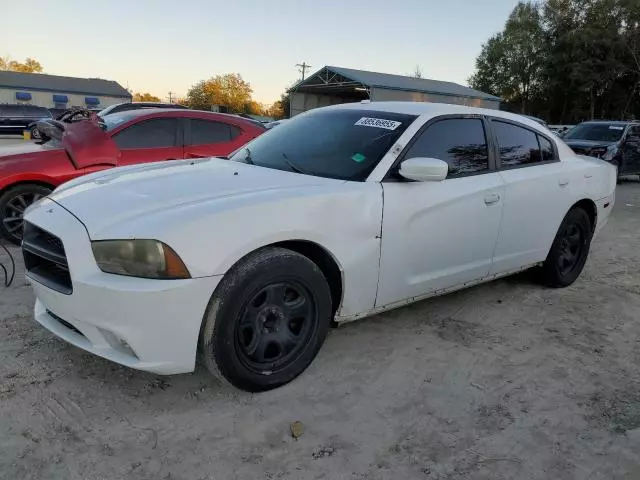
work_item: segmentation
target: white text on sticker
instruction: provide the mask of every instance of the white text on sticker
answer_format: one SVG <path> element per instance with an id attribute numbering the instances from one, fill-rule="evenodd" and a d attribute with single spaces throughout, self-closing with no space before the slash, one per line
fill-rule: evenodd
<path id="1" fill-rule="evenodd" d="M 391 130 L 395 130 L 399 126 L 401 125 L 401 122 L 383 119 L 366 117 L 362 117 L 353 125 L 360 126 L 364 126 L 380 128 Z"/>
<path id="2" fill-rule="evenodd" d="M 609 126 L 609 129 L 612 130 L 624 130 L 624 127 L 620 126 Z"/>

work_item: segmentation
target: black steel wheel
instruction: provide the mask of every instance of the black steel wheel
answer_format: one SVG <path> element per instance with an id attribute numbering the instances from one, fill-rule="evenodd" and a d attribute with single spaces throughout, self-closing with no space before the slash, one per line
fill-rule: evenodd
<path id="1" fill-rule="evenodd" d="M 315 357 L 325 339 L 330 323 L 332 309 L 331 296 L 327 281 L 317 265 L 306 257 L 293 251 L 281 248 L 265 248 L 247 256 L 227 273 L 213 295 L 203 321 L 200 342 L 201 359 L 213 374 L 222 377 L 238 388 L 253 392 L 268 390 L 282 385 L 292 380 L 305 370 Z"/>
<path id="2" fill-rule="evenodd" d="M 593 227 L 587 213 L 581 208 L 575 208 L 567 213 L 557 233 L 547 258 L 544 263 L 542 270 L 542 280 L 548 285 L 554 287 L 565 287 L 572 284 L 578 277 L 584 268 L 588 254 L 593 233 Z"/>
<path id="3" fill-rule="evenodd" d="M 267 370 L 277 370 L 291 362 L 308 342 L 310 336 L 315 332 L 318 322 L 315 298 L 304 285 L 294 281 L 285 281 L 266 285 L 260 289 L 244 307 L 239 319 L 236 338 L 238 352 L 241 359 L 247 366 L 257 372 Z"/>
<path id="4" fill-rule="evenodd" d="M 6 240 L 17 245 L 21 244 L 23 229 L 23 218 L 24 212 L 31 204 L 48 195 L 52 190 L 41 185 L 29 184 L 24 184 L 9 189 L 0 196 L 0 235 Z"/>

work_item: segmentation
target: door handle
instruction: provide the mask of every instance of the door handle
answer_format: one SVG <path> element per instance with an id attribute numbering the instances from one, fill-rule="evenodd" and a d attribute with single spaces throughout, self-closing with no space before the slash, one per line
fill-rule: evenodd
<path id="1" fill-rule="evenodd" d="M 560 179 L 558 182 L 558 183 L 560 187 L 564 187 L 569 184 L 569 179 Z"/>
<path id="2" fill-rule="evenodd" d="M 485 204 L 487 204 L 488 205 L 497 203 L 500 199 L 500 195 L 498 194 L 492 194 L 485 196 L 484 200 Z"/>

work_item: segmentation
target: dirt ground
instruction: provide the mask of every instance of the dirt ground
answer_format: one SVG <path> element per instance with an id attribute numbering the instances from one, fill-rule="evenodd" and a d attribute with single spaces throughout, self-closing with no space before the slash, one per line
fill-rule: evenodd
<path id="1" fill-rule="evenodd" d="M 619 186 L 615 209 L 608 226 L 595 241 L 585 272 L 574 286 L 561 290 L 541 288 L 525 274 L 418 304 L 333 330 L 315 362 L 298 380 L 273 392 L 251 395 L 218 384 L 202 372 L 172 377 L 161 377 L 126 369 L 67 345 L 34 323 L 31 313 L 33 299 L 30 287 L 25 285 L 21 265 L 14 287 L 0 291 L 0 479 L 146 479 L 150 480 L 313 479 L 423 479 L 427 480 L 574 479 L 640 479 L 640 184 L 633 182 Z M 302 422 L 303 433 L 296 441 L 291 434 L 291 422 Z"/>

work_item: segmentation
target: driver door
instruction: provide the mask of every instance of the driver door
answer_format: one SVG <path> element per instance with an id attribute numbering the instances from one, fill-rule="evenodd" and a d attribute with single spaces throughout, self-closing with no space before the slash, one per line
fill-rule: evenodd
<path id="1" fill-rule="evenodd" d="M 500 227 L 504 198 L 505 183 L 494 167 L 494 157 L 488 146 L 485 119 L 477 116 L 445 117 L 429 124 L 417 136 L 402 159 L 417 157 L 439 158 L 449 164 L 449 176 L 442 182 L 414 182 L 402 180 L 390 180 L 383 183 L 384 205 L 379 286 L 376 303 L 378 307 L 421 296 L 477 280 L 489 274 Z"/>
<path id="2" fill-rule="evenodd" d="M 628 131 L 622 146 L 622 166 L 620 174 L 633 174 L 640 173 L 640 126 L 631 126 Z"/>
<path id="3" fill-rule="evenodd" d="M 183 159 L 184 155 L 182 143 L 181 124 L 177 118 L 154 118 L 138 122 L 115 133 L 112 138 L 120 151 L 118 166 L 124 166 L 159 161 Z"/>

